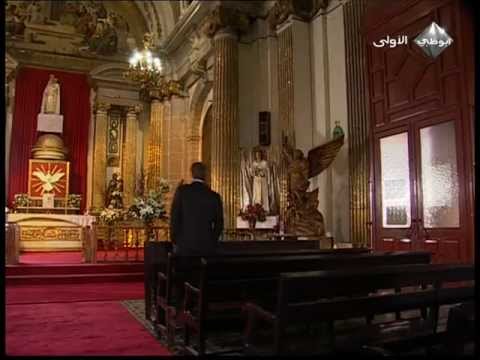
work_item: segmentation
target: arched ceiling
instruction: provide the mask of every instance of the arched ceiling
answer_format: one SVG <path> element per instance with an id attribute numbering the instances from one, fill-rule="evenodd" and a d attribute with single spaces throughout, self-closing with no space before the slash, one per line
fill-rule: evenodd
<path id="1" fill-rule="evenodd" d="M 71 57 L 73 61 L 90 60 L 126 62 L 133 49 L 142 47 L 143 34 L 148 31 L 154 34 L 155 45 L 160 45 L 172 31 L 179 16 L 179 4 L 173 1 L 119 0 L 46 1 L 8 0 L 6 4 L 6 44 L 7 50 L 11 51 L 12 56 L 22 58 L 22 63 L 36 56 L 61 56 Z"/>
<path id="2" fill-rule="evenodd" d="M 133 1 L 143 16 L 147 29 L 154 34 L 155 44 L 158 45 L 171 33 L 179 17 L 179 6 L 176 1 L 156 1 L 152 0 L 148 1 L 140 0 Z"/>

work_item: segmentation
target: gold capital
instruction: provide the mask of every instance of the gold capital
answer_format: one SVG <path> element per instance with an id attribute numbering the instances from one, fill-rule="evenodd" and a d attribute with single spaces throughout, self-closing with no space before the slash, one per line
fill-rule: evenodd
<path id="1" fill-rule="evenodd" d="M 281 25 L 292 15 L 305 21 L 310 21 L 315 14 L 321 9 L 326 9 L 331 1 L 329 0 L 308 0 L 304 1 L 292 0 L 276 0 L 274 6 L 270 10 L 268 16 L 268 21 L 271 29 L 275 30 L 277 26 Z"/>
<path id="2" fill-rule="evenodd" d="M 221 30 L 229 31 L 238 34 L 245 32 L 248 28 L 249 24 L 249 21 L 245 13 L 236 8 L 232 8 L 223 6 L 217 6 L 207 18 L 203 31 L 208 37 L 212 37 Z"/>
<path id="3" fill-rule="evenodd" d="M 139 104 L 135 104 L 137 105 L 129 106 L 127 109 L 127 115 L 135 116 L 140 113 L 143 109 L 143 107 Z"/>
<path id="4" fill-rule="evenodd" d="M 184 89 L 182 83 L 176 80 L 169 80 L 164 82 L 158 87 L 150 89 L 148 95 L 151 101 L 158 100 L 162 101 L 167 99 L 171 99 L 173 95 L 174 96 L 183 97 L 188 97 L 188 95 Z"/>
<path id="5" fill-rule="evenodd" d="M 111 104 L 103 102 L 98 102 L 95 104 L 94 111 L 96 112 L 100 111 L 102 112 L 106 112 L 110 109 L 111 105 Z"/>

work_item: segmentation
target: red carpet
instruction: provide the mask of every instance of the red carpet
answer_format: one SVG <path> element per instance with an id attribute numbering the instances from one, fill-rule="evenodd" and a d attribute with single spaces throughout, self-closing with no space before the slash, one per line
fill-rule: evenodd
<path id="1" fill-rule="evenodd" d="M 23 265 L 32 264 L 79 264 L 84 262 L 83 255 L 80 251 L 73 251 L 69 252 L 25 252 L 20 254 L 19 263 Z M 124 250 L 119 250 L 118 252 L 112 251 L 108 251 L 106 261 L 143 261 L 143 248 L 138 250 L 138 256 L 135 250 L 129 250 L 127 254 Z M 97 253 L 97 261 L 105 261 L 105 252 L 99 250 Z M 128 260 L 126 257 L 128 255 Z"/>
<path id="2" fill-rule="evenodd" d="M 86 302 L 21 305 L 8 305 L 6 315 L 6 355 L 37 355 L 56 356 L 97 355 L 138 356 L 152 355 L 169 355 L 169 353 L 140 323 L 136 321 L 120 303 L 111 301 L 107 302 Z M 106 287 L 104 291 L 108 292 L 110 288 Z"/>
<path id="3" fill-rule="evenodd" d="M 17 304 L 32 304 L 62 302 L 95 301 L 142 299 L 144 295 L 144 286 L 143 282 L 114 282 L 112 283 L 73 284 L 69 285 L 63 284 L 41 285 L 18 285 L 6 287 L 6 305 Z"/>
<path id="4" fill-rule="evenodd" d="M 83 262 L 83 256 L 81 252 L 29 252 L 20 254 L 19 263 L 22 264 L 74 264 Z"/>

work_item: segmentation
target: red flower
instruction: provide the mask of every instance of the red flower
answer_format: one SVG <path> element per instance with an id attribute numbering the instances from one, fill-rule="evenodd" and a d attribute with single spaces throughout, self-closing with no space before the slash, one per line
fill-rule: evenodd
<path id="1" fill-rule="evenodd" d="M 266 220 L 266 213 L 262 205 L 257 203 L 253 205 L 251 204 L 248 205 L 245 210 L 242 210 L 239 215 L 243 220 L 248 221 L 257 221 L 262 222 Z"/>

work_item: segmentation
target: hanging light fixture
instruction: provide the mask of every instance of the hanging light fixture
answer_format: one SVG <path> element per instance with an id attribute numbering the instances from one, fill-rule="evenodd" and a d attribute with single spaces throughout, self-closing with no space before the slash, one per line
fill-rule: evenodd
<path id="1" fill-rule="evenodd" d="M 142 90 L 146 90 L 160 87 L 162 84 L 167 73 L 168 67 L 168 63 L 164 55 L 156 56 L 152 53 L 153 45 L 153 35 L 150 33 L 145 33 L 143 40 L 144 49 L 141 51 L 135 50 L 129 60 L 129 69 L 123 74 L 125 78 L 129 79 L 140 84 Z"/>

